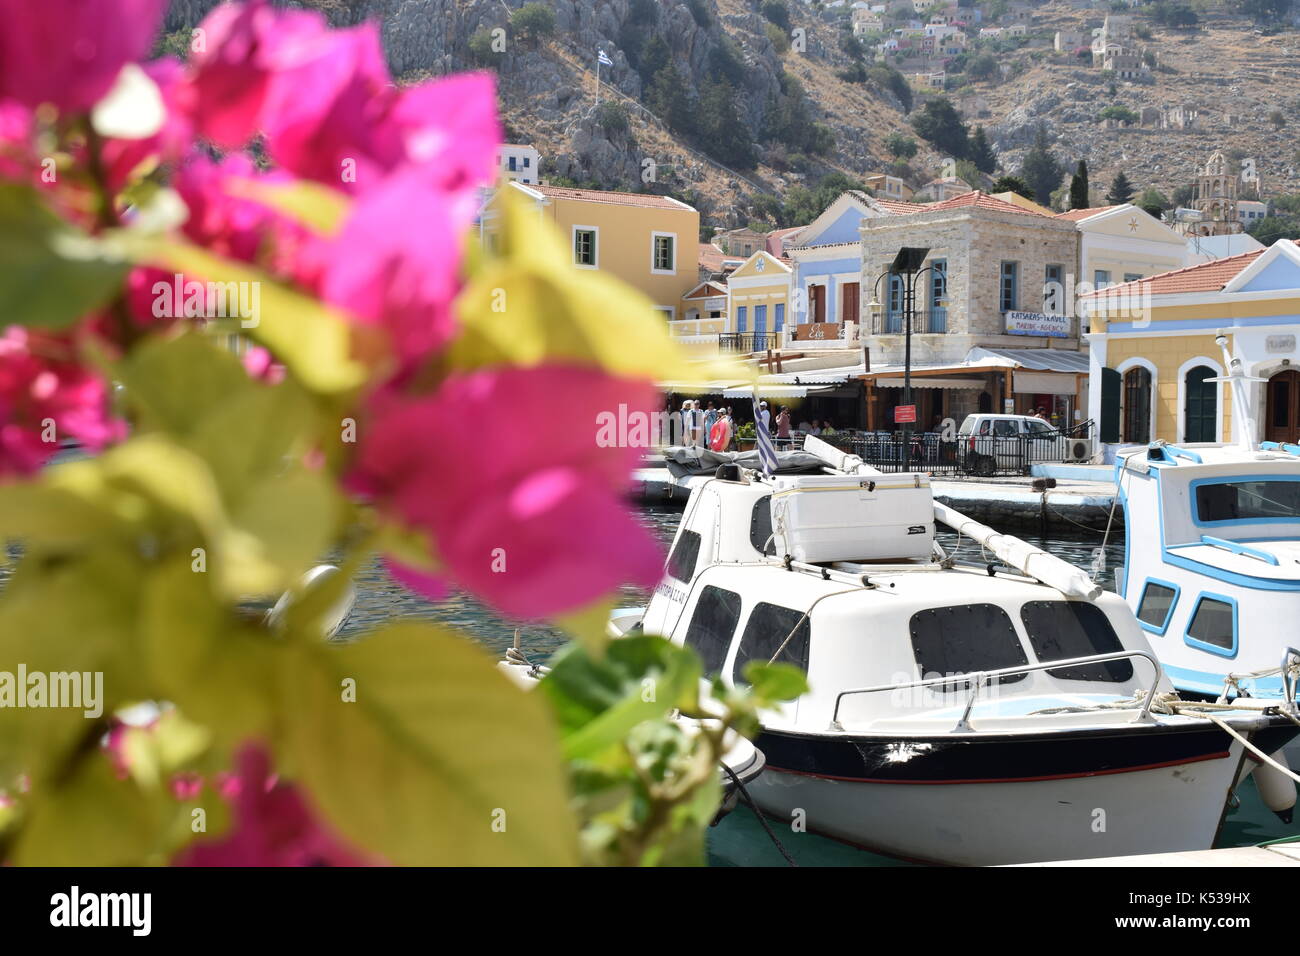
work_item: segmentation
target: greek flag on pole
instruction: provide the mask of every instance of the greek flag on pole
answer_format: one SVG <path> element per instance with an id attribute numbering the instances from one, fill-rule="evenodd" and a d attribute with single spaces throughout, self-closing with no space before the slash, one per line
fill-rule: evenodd
<path id="1" fill-rule="evenodd" d="M 607 55 L 603 49 L 599 49 L 598 52 L 598 62 L 604 65 L 612 66 L 613 64 L 612 60 Z"/>
<path id="2" fill-rule="evenodd" d="M 753 402 L 758 449 L 763 471 L 766 475 L 770 476 L 774 474 L 778 466 L 776 451 L 768 426 L 756 395 Z"/>

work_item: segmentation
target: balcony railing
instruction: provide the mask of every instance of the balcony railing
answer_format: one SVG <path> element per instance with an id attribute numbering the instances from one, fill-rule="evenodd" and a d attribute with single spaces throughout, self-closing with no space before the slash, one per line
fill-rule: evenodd
<path id="1" fill-rule="evenodd" d="M 783 338 L 783 333 L 779 331 L 766 331 L 764 332 L 731 332 L 718 334 L 718 346 L 720 351 L 748 353 L 759 352 L 781 347 Z"/>
<path id="2" fill-rule="evenodd" d="M 913 315 L 912 330 L 913 334 L 938 334 L 947 332 L 948 312 L 946 308 L 917 309 Z M 905 315 L 901 310 L 890 313 L 882 313 L 874 315 L 871 322 L 872 334 L 903 334 L 905 330 Z"/>

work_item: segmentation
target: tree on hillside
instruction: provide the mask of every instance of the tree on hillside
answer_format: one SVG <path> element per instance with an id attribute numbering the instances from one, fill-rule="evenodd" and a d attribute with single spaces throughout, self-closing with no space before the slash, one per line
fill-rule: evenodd
<path id="1" fill-rule="evenodd" d="M 996 170 L 998 162 L 997 156 L 989 142 L 983 126 L 977 126 L 970 140 L 969 159 L 981 173 L 991 174 Z"/>
<path id="2" fill-rule="evenodd" d="M 929 101 L 912 119 L 912 126 L 921 137 L 929 142 L 937 149 L 958 159 L 967 158 L 970 146 L 968 129 L 955 107 L 944 97 Z"/>
<path id="3" fill-rule="evenodd" d="M 1086 162 L 1080 158 L 1075 172 L 1071 180 L 1069 194 L 1069 209 L 1085 209 L 1090 207 L 1089 184 L 1089 176 Z"/>
<path id="4" fill-rule="evenodd" d="M 821 179 L 813 189 L 797 185 L 788 191 L 785 204 L 781 216 L 781 223 L 784 228 L 808 224 L 828 208 L 833 201 L 848 190 L 868 191 L 863 184 L 841 173 L 835 172 Z"/>
<path id="5" fill-rule="evenodd" d="M 710 80 L 705 82 L 700 99 L 698 111 L 698 134 L 701 146 L 708 154 L 724 164 L 743 171 L 752 169 L 756 164 L 757 156 L 748 128 L 739 115 L 732 86 L 726 80 Z"/>
<path id="6" fill-rule="evenodd" d="M 1120 170 L 1112 181 L 1110 190 L 1106 197 L 1108 203 L 1112 205 L 1118 205 L 1130 202 L 1134 193 L 1134 187 L 1124 173 Z"/>
<path id="7" fill-rule="evenodd" d="M 1169 199 L 1162 193 L 1154 187 L 1149 187 L 1133 200 L 1134 204 L 1145 210 L 1156 218 L 1161 218 L 1164 212 L 1172 207 Z"/>
<path id="8" fill-rule="evenodd" d="M 1255 221 L 1248 230 L 1249 234 L 1265 245 L 1271 245 L 1279 239 L 1286 238 L 1295 240 L 1300 238 L 1300 217 L 1274 214 Z"/>
<path id="9" fill-rule="evenodd" d="M 1034 192 L 1027 182 L 1019 176 L 1011 175 L 1006 175 L 997 179 L 992 186 L 992 193 L 1014 192 L 1028 199 L 1035 200 Z"/>
<path id="10" fill-rule="evenodd" d="M 1039 124 L 1033 145 L 1024 157 L 1019 175 L 1034 193 L 1031 198 L 1043 205 L 1049 205 L 1053 191 L 1060 185 L 1065 169 L 1051 152 L 1045 125 Z"/>
<path id="11" fill-rule="evenodd" d="M 915 156 L 918 148 L 914 139 L 898 132 L 893 132 L 885 139 L 885 146 L 896 159 L 909 159 Z"/>
<path id="12" fill-rule="evenodd" d="M 1261 26 L 1277 25 L 1290 10 L 1292 6 L 1293 0 L 1232 0 L 1230 6 L 1238 12 L 1253 19 Z"/>
<path id="13" fill-rule="evenodd" d="M 654 76 L 645 93 L 646 104 L 672 131 L 688 135 L 694 133 L 695 114 L 686 95 L 686 84 L 680 73 L 672 63 L 666 63 Z"/>
<path id="14" fill-rule="evenodd" d="M 547 4 L 540 2 L 528 2 L 513 13 L 510 18 L 511 29 L 516 35 L 529 40 L 536 41 L 554 34 L 555 20 L 554 12 Z"/>

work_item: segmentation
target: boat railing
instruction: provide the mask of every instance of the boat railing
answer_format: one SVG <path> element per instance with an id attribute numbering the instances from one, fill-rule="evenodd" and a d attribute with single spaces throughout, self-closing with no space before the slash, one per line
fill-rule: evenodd
<path id="1" fill-rule="evenodd" d="M 1280 563 L 1276 556 L 1266 551 L 1237 542 L 1208 535 L 1201 535 L 1201 544 L 1239 555 L 1254 558 L 1277 567 Z"/>
<path id="2" fill-rule="evenodd" d="M 1095 655 L 1084 656 L 955 675 L 946 675 L 914 681 L 845 690 L 837 694 L 831 725 L 833 730 L 844 730 L 839 721 L 839 711 L 844 698 L 848 696 L 902 690 L 938 684 L 970 683 L 970 692 L 961 717 L 953 732 L 971 731 L 969 717 L 982 686 L 1006 676 L 1133 658 L 1143 658 L 1151 664 L 1154 672 L 1151 687 L 1147 692 L 1135 721 L 1147 720 L 1162 674 L 1161 666 L 1153 654 L 1140 650 L 1127 650 Z"/>

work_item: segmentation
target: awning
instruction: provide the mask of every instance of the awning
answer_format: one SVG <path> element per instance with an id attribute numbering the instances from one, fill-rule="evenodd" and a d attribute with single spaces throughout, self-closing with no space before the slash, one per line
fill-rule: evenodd
<path id="1" fill-rule="evenodd" d="M 718 381 L 690 382 L 663 382 L 657 383 L 657 387 L 664 392 L 688 395 L 699 395 L 720 394 L 726 389 L 742 384 L 740 380 L 730 379 Z"/>
<path id="2" fill-rule="evenodd" d="M 784 399 L 799 398 L 836 391 L 840 387 L 834 384 L 816 385 L 791 385 L 776 383 L 766 384 L 760 383 L 757 387 L 757 394 L 762 398 Z M 754 392 L 748 385 L 726 389 L 722 393 L 725 398 L 742 399 L 751 398 Z"/>
<path id="3" fill-rule="evenodd" d="M 911 380 L 911 388 L 929 388 L 959 390 L 973 390 L 982 391 L 988 387 L 988 383 L 981 379 L 975 379 L 952 377 L 942 377 L 926 378 L 913 376 Z M 905 378 L 877 378 L 874 383 L 877 387 L 886 388 L 905 388 Z"/>
<path id="4" fill-rule="evenodd" d="M 1013 374 L 1013 392 L 1024 394 L 1078 395 L 1078 381 L 1077 374 L 1067 373 L 1016 370 Z"/>
<path id="5" fill-rule="evenodd" d="M 1087 374 L 1089 370 L 1089 357 L 1087 352 L 1062 349 L 1009 349 L 978 347 L 971 349 L 966 358 L 967 363 L 995 367 L 1017 367 L 1029 370 Z"/>

